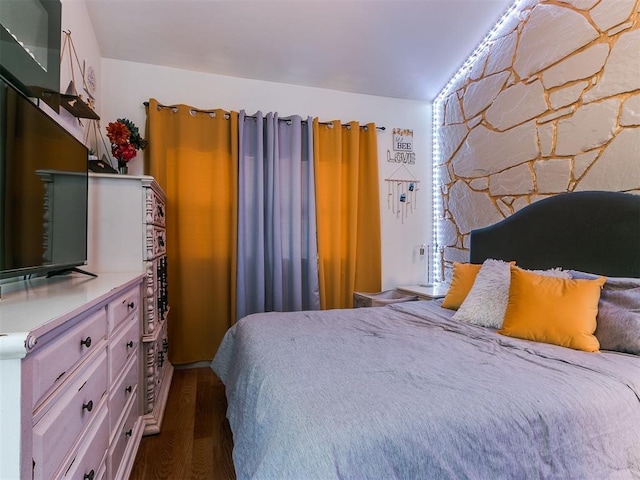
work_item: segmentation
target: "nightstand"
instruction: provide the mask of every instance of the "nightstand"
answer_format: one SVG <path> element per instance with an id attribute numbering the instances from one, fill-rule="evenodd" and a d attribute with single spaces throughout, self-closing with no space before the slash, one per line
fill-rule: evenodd
<path id="1" fill-rule="evenodd" d="M 403 293 L 415 295 L 417 296 L 419 300 L 431 300 L 445 297 L 450 285 L 442 283 L 444 284 L 437 284 L 430 286 L 421 286 L 417 285 L 403 286 L 396 287 L 397 290 Z"/>
<path id="2" fill-rule="evenodd" d="M 368 307 L 377 307 L 384 306 L 395 303 L 418 300 L 417 295 L 415 294 L 408 294 L 405 292 L 401 292 L 397 290 L 388 290 L 383 292 L 373 293 L 354 292 L 353 297 L 354 301 L 353 308 Z"/>

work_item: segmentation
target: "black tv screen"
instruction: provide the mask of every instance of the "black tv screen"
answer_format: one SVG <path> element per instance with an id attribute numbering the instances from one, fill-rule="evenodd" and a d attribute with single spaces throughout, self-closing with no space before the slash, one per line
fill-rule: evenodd
<path id="1" fill-rule="evenodd" d="M 0 79 L 0 278 L 16 277 L 38 273 L 59 273 L 86 263 L 87 255 L 87 197 L 88 189 L 87 148 L 35 104 L 8 83 Z"/>

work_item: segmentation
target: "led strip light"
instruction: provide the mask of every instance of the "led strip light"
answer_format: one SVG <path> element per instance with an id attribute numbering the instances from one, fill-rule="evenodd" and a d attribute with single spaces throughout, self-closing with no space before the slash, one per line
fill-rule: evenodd
<path id="1" fill-rule="evenodd" d="M 520 6 L 527 0 L 516 0 L 507 10 L 435 98 L 432 105 L 432 209 L 433 213 L 432 228 L 432 251 L 433 255 L 432 270 L 432 277 L 436 283 L 444 281 L 443 272 L 443 261 L 441 236 L 443 213 L 442 193 L 440 187 L 440 178 L 439 171 L 441 160 L 441 156 L 439 140 L 439 130 L 442 123 L 445 101 L 449 94 L 451 89 L 462 76 L 466 74 L 480 57 L 491 45 L 493 40 L 497 38 L 505 24 L 518 12 Z"/>

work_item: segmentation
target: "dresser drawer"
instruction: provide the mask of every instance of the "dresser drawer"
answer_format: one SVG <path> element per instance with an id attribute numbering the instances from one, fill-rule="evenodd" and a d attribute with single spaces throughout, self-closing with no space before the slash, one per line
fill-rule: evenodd
<path id="1" fill-rule="evenodd" d="M 32 406 L 34 410 L 44 399 L 44 395 L 50 392 L 55 388 L 64 383 L 81 360 L 101 346 L 103 341 L 106 337 L 107 323 L 107 316 L 105 307 L 92 314 L 48 345 L 35 354 L 33 358 L 33 389 Z"/>
<path id="2" fill-rule="evenodd" d="M 147 237 L 146 240 L 146 252 L 147 258 L 144 260 L 151 260 L 158 256 L 166 253 L 166 230 L 162 227 L 151 225 L 147 225 L 146 232 Z"/>
<path id="3" fill-rule="evenodd" d="M 115 331 L 120 324 L 131 315 L 140 308 L 140 290 L 138 286 L 129 290 L 117 299 L 110 303 L 109 307 L 110 309 L 110 324 L 109 333 Z"/>
<path id="4" fill-rule="evenodd" d="M 163 370 L 164 365 L 168 360 L 168 343 L 166 335 L 167 324 L 166 322 L 158 326 L 162 328 L 158 332 L 157 330 L 154 340 L 142 342 L 143 348 L 144 376 L 143 383 L 145 390 L 143 398 L 144 412 L 146 415 L 154 410 L 158 395 L 161 389 L 164 375 Z"/>
<path id="5" fill-rule="evenodd" d="M 138 365 L 138 359 L 137 354 L 135 354 L 125 373 L 111 390 L 109 400 L 109 427 L 110 433 L 114 431 L 124 412 L 125 406 L 130 397 L 137 396 L 138 374 L 139 374 Z"/>
<path id="6" fill-rule="evenodd" d="M 101 352 L 73 376 L 69 384 L 33 428 L 33 448 L 34 478 L 47 480 L 53 478 L 53 474 L 57 471 L 63 459 L 68 453 L 81 432 L 96 416 L 105 407 L 107 387 L 107 361 L 106 350 L 104 347 Z"/>
<path id="7" fill-rule="evenodd" d="M 92 427 L 80 441 L 77 449 L 67 460 L 60 471 L 59 479 L 87 479 L 92 478 L 96 480 L 100 478 L 100 472 L 105 471 L 106 454 L 108 450 L 109 442 L 109 428 L 107 411 L 103 407 L 97 415 Z"/>
<path id="8" fill-rule="evenodd" d="M 109 383 L 113 383 L 130 357 L 135 356 L 138 349 L 140 337 L 139 330 L 139 325 L 137 321 L 132 323 L 127 327 L 110 339 L 108 348 L 109 350 Z"/>
<path id="9" fill-rule="evenodd" d="M 165 226 L 166 222 L 165 216 L 166 208 L 164 201 L 160 198 L 158 196 L 152 188 L 146 188 L 146 223 L 151 223 L 162 226 Z"/>
<path id="10" fill-rule="evenodd" d="M 109 455 L 109 470 L 111 478 L 118 478 L 117 473 L 126 450 L 129 444 L 132 440 L 136 424 L 139 418 L 136 406 L 137 400 L 135 392 L 127 406 L 127 410 L 124 418 L 124 422 L 120 425 L 111 441 L 112 448 Z"/>
<path id="11" fill-rule="evenodd" d="M 168 302 L 167 275 L 167 259 L 166 255 L 162 255 L 151 261 L 146 262 L 145 300 L 144 315 L 144 335 L 150 335 L 157 329 L 159 324 L 166 320 L 167 314 L 169 309 Z"/>

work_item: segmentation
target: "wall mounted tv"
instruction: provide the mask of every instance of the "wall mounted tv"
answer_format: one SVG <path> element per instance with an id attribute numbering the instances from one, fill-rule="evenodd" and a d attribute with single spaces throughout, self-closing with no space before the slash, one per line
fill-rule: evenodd
<path id="1" fill-rule="evenodd" d="M 87 199 L 88 191 L 87 148 L 48 115 L 6 81 L 0 78 L 0 278 L 16 277 L 35 274 L 52 274 L 66 272 L 86 263 L 87 255 Z"/>

